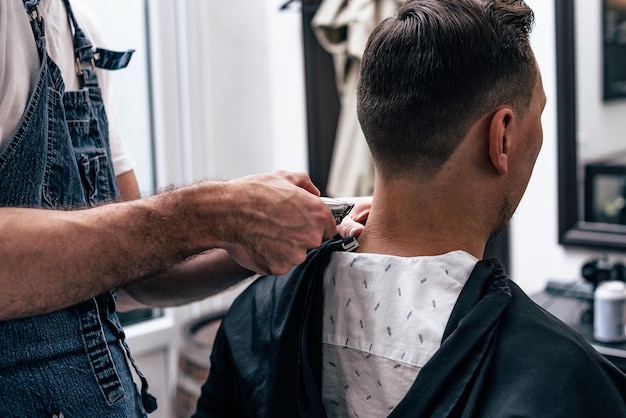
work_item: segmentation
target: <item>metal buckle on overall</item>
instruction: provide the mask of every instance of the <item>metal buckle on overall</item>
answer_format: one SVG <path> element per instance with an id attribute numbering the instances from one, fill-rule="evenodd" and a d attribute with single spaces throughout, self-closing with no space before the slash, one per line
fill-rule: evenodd
<path id="1" fill-rule="evenodd" d="M 43 19 L 42 15 L 38 12 L 38 6 L 35 6 L 33 10 L 29 12 L 28 11 L 29 18 L 30 16 L 31 21 L 36 21 L 40 30 L 42 27 L 42 23 Z"/>
<path id="2" fill-rule="evenodd" d="M 81 64 L 81 62 L 78 57 L 75 58 L 76 68 L 76 73 L 79 77 L 83 75 L 83 68 Z M 95 70 L 96 66 L 95 61 L 100 58 L 98 53 L 94 53 L 90 60 L 92 70 Z"/>
<path id="3" fill-rule="evenodd" d="M 28 13 L 32 21 L 33 20 L 37 20 L 40 24 L 42 20 L 42 16 L 39 14 L 38 10 L 38 6 L 36 6 L 33 10 Z"/>

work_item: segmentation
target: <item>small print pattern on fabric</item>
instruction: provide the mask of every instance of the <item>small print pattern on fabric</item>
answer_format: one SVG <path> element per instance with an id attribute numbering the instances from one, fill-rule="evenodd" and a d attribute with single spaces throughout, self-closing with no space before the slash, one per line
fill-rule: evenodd
<path id="1" fill-rule="evenodd" d="M 477 262 L 476 258 L 463 251 L 456 251 L 439 256 L 408 258 L 374 254 L 334 253 L 324 275 L 324 313 L 322 337 L 322 387 L 324 406 L 329 417 L 380 417 L 390 414 L 408 391 L 419 372 L 440 346 L 446 324 L 463 286 Z"/>

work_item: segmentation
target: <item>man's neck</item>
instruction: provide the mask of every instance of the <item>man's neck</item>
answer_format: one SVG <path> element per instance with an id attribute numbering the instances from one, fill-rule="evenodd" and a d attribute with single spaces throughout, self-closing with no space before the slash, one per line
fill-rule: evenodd
<path id="1" fill-rule="evenodd" d="M 425 256 L 437 255 L 457 250 L 463 250 L 481 260 L 488 235 L 484 226 L 475 221 L 482 218 L 473 214 L 471 208 L 458 202 L 432 195 L 432 187 L 427 195 L 420 195 L 416 190 L 407 190 L 399 194 L 396 187 L 394 193 L 387 193 L 385 188 L 377 189 L 365 229 L 358 239 L 360 246 L 358 252 L 384 254 L 408 257 L 424 255 Z M 425 196 L 421 198 L 411 198 L 411 196 Z"/>

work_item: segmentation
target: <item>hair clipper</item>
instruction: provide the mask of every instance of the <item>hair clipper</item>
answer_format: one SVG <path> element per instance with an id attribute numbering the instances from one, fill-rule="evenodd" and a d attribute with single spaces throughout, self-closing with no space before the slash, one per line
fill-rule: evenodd
<path id="1" fill-rule="evenodd" d="M 331 198 L 325 197 L 321 197 L 322 201 L 327 205 L 331 212 L 334 218 L 337 225 L 341 223 L 345 216 L 348 215 L 354 206 L 354 204 Z"/>

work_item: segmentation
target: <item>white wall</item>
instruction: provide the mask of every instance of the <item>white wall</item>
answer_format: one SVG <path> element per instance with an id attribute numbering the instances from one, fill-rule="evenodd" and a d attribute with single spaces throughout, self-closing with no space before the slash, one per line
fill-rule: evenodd
<path id="1" fill-rule="evenodd" d="M 183 77 L 178 79 L 179 95 L 173 106 L 162 117 L 176 112 L 180 121 L 180 134 L 185 145 L 182 152 L 166 149 L 161 152 L 160 162 L 167 163 L 162 157 L 174 155 L 180 162 L 182 174 L 171 176 L 166 173 L 160 176 L 160 183 L 193 181 L 203 178 L 230 178 L 278 169 L 307 170 L 304 83 L 300 14 L 291 10 L 279 12 L 280 0 L 259 0 L 248 2 L 190 0 L 174 2 L 175 25 L 179 28 L 174 48 L 165 54 L 174 56 L 162 58 L 163 65 L 172 65 L 170 60 L 176 60 L 178 68 L 171 72 Z"/>

